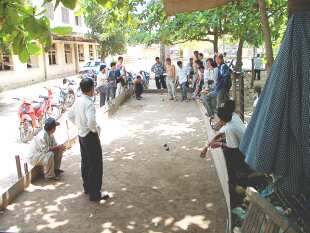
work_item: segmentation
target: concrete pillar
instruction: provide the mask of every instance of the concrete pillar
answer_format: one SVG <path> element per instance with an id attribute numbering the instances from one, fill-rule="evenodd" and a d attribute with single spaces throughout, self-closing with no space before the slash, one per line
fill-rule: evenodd
<path id="1" fill-rule="evenodd" d="M 79 59 L 78 50 L 78 46 L 77 42 L 74 42 L 73 46 L 74 48 L 74 59 L 75 69 L 75 73 L 78 74 L 80 70 L 79 69 Z"/>

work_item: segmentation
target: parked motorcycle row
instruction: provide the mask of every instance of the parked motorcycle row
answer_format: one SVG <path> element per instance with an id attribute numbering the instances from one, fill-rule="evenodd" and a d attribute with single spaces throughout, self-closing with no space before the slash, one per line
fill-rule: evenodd
<path id="1" fill-rule="evenodd" d="M 75 98 L 74 86 L 75 84 L 73 80 L 63 79 L 62 86 L 54 86 L 50 88 L 44 87 L 45 91 L 45 95 L 39 95 L 37 99 L 30 100 L 26 98 L 12 98 L 21 102 L 18 109 L 19 125 L 19 132 L 20 140 L 25 143 L 29 141 L 42 129 L 45 119 L 49 117 L 52 117 L 56 119 L 59 119 L 62 113 L 63 113 L 74 104 Z"/>
<path id="2" fill-rule="evenodd" d="M 70 80 L 65 78 L 61 86 L 44 87 L 46 94 L 44 95 L 39 95 L 38 98 L 30 100 L 26 98 L 12 98 L 21 102 L 18 109 L 19 125 L 19 132 L 20 140 L 25 143 L 29 141 L 42 129 L 45 119 L 49 117 L 52 117 L 58 120 L 63 113 L 74 104 L 76 96 L 78 97 L 82 94 L 79 87 L 75 92 L 74 88 L 75 84 L 74 80 Z M 127 82 L 128 87 L 132 87 L 137 76 L 140 75 L 143 81 L 144 88 L 147 89 L 148 87 L 150 77 L 149 73 L 143 71 L 138 72 L 140 73 L 135 74 L 127 72 L 126 84 Z M 88 70 L 82 74 L 80 78 L 89 78 L 93 79 L 96 86 L 97 76 L 95 70 Z M 96 96 L 94 96 L 94 103 L 96 100 Z"/>

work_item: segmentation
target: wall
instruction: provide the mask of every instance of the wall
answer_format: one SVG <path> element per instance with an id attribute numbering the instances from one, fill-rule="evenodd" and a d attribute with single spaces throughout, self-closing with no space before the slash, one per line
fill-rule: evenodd
<path id="1" fill-rule="evenodd" d="M 56 65 L 49 65 L 48 57 L 48 53 L 37 56 L 38 66 L 34 68 L 27 68 L 27 63 L 21 63 L 17 55 L 12 55 L 13 70 L 7 71 L 0 71 L 0 91 L 6 90 L 33 84 L 36 83 L 45 81 L 44 58 L 46 62 L 46 79 L 53 79 L 60 78 L 73 75 L 82 68 L 85 63 L 90 60 L 89 55 L 89 44 L 92 44 L 94 48 L 94 56 L 96 57 L 95 43 L 81 42 L 77 42 L 84 45 L 84 55 L 85 61 L 78 62 L 78 69 L 76 69 L 75 57 L 74 50 L 74 42 L 54 41 L 56 45 Z M 72 63 L 67 65 L 65 61 L 64 44 L 71 44 L 72 58 Z"/>

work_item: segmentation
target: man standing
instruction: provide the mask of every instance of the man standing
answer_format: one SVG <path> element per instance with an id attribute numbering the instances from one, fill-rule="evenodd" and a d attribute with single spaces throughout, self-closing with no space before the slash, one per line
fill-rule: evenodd
<path id="1" fill-rule="evenodd" d="M 177 64 L 178 68 L 177 70 L 177 74 L 179 82 L 181 89 L 182 100 L 180 101 L 187 101 L 188 83 L 188 73 L 186 67 L 183 67 L 183 65 L 182 61 L 178 61 Z"/>
<path id="2" fill-rule="evenodd" d="M 100 129 L 96 122 L 96 113 L 95 106 L 92 100 L 94 93 L 94 81 L 88 78 L 84 78 L 80 83 L 80 87 L 83 93 L 80 98 L 78 98 L 68 116 L 71 121 L 77 125 L 78 131 L 81 155 L 81 170 L 83 182 L 84 192 L 85 194 L 89 194 L 89 199 L 96 202 L 104 199 L 104 200 L 110 197 L 107 195 L 102 195 L 101 191 L 103 170 L 102 157 L 102 150 L 100 141 L 99 137 Z"/>
<path id="3" fill-rule="evenodd" d="M 121 57 L 118 57 L 118 61 L 116 65 L 116 78 L 117 76 L 116 83 L 117 86 L 116 91 L 116 96 L 117 96 L 121 93 L 123 86 L 125 86 L 126 75 L 126 71 L 125 67 L 123 63 L 123 57 L 119 56 Z"/>
<path id="4" fill-rule="evenodd" d="M 57 145 L 54 135 L 56 128 L 59 124 L 54 118 L 48 118 L 45 122 L 44 129 L 39 132 L 39 133 L 32 142 L 29 155 L 30 155 L 30 162 L 33 166 L 38 165 L 42 165 L 44 168 L 44 174 L 46 179 L 51 180 L 59 180 L 59 175 L 63 172 L 60 168 L 62 157 L 62 153 L 65 149 L 64 145 Z"/>
<path id="5" fill-rule="evenodd" d="M 104 106 L 107 97 L 108 85 L 108 79 L 107 75 L 106 66 L 101 64 L 100 69 L 97 79 L 97 91 L 99 92 L 100 96 L 100 107 Z"/>
<path id="6" fill-rule="evenodd" d="M 117 77 L 116 72 L 116 64 L 115 62 L 111 62 L 110 66 L 111 68 L 108 73 L 108 89 L 107 94 L 108 92 L 107 100 L 109 101 L 111 99 L 115 99 L 116 93 L 116 81 Z"/>
<path id="7" fill-rule="evenodd" d="M 254 65 L 255 79 L 260 80 L 261 65 L 261 61 L 260 54 L 259 55 L 258 53 L 256 58 L 254 58 Z"/>
<path id="8" fill-rule="evenodd" d="M 223 103 L 229 99 L 229 91 L 231 87 L 232 82 L 231 81 L 231 76 L 229 67 L 224 63 L 224 59 L 222 54 L 219 54 L 216 58 L 216 62 L 218 66 L 218 77 L 215 86 L 215 90 L 217 98 L 217 106 L 220 107 L 222 103 Z"/>
<path id="9" fill-rule="evenodd" d="M 166 67 L 165 65 L 167 76 L 167 82 L 168 92 L 170 95 L 170 100 L 175 100 L 176 102 L 176 72 L 175 67 L 176 66 L 172 65 L 171 60 L 172 59 L 168 58 L 166 60 Z"/>
<path id="10" fill-rule="evenodd" d="M 152 67 L 151 70 L 154 74 L 155 72 L 155 77 L 156 85 L 157 89 L 161 89 L 161 86 L 163 89 L 167 89 L 165 78 L 164 76 L 165 70 L 164 66 L 161 63 L 159 57 L 157 57 L 155 58 L 156 62 Z"/>

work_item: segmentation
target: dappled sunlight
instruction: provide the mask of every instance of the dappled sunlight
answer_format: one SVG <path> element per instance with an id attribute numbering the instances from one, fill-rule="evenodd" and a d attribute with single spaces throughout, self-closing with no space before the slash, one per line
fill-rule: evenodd
<path id="1" fill-rule="evenodd" d="M 168 136 L 181 134 L 193 132 L 197 131 L 195 129 L 190 127 L 191 126 L 190 124 L 178 123 L 172 123 L 168 125 L 166 124 L 159 124 L 150 129 L 144 131 L 147 133 L 159 133 L 160 136 Z"/>
<path id="2" fill-rule="evenodd" d="M 152 219 L 152 223 L 156 226 L 160 225 L 159 224 L 163 219 L 163 218 L 159 216 L 157 217 L 156 217 Z"/>
<path id="3" fill-rule="evenodd" d="M 82 192 L 76 192 L 78 193 L 73 193 L 65 195 L 66 196 L 61 196 L 56 199 L 55 202 L 60 203 L 65 200 L 72 199 L 73 199 L 82 195 Z"/>
<path id="4" fill-rule="evenodd" d="M 13 232 L 39 232 L 54 233 L 58 232 L 139 233 L 187 233 L 218 232 L 213 231 L 217 216 L 224 215 L 218 213 L 218 204 L 224 205 L 222 195 L 218 195 L 221 186 L 215 184 L 217 177 L 213 169 L 208 169 L 212 161 L 199 159 L 199 152 L 204 143 L 204 131 L 198 113 L 192 112 L 197 105 L 184 105 L 178 102 L 172 108 L 159 97 L 150 104 L 138 105 L 135 100 L 131 100 L 128 105 L 123 105 L 114 117 L 100 119 L 103 156 L 103 181 L 102 188 L 111 198 L 97 203 L 89 201 L 89 195 L 84 195 L 80 170 L 80 152 L 78 143 L 66 153 L 62 168 L 65 172 L 58 182 L 49 183 L 44 180 L 39 180 L 33 184 L 17 199 L 17 203 L 9 205 L 4 214 L 0 213 L 0 225 Z"/>
<path id="5" fill-rule="evenodd" d="M 70 220 L 57 221 L 53 216 L 57 215 L 56 214 L 56 213 L 52 214 L 45 214 L 42 219 L 47 222 L 47 224 L 37 225 L 36 229 L 39 231 L 41 231 L 46 228 L 52 229 L 56 229 L 57 227 L 62 226 L 68 223 L 69 221 Z"/>
<path id="6" fill-rule="evenodd" d="M 183 218 L 183 219 L 179 221 L 174 224 L 175 229 L 177 229 L 179 228 L 183 230 L 188 230 L 188 229 L 191 225 L 195 225 L 203 229 L 208 229 L 211 222 L 210 220 L 207 220 L 205 216 L 200 215 L 192 216 L 188 215 Z"/>
<path id="7" fill-rule="evenodd" d="M 49 190 L 55 190 L 60 186 L 64 185 L 64 183 L 62 182 L 55 182 L 57 183 L 53 183 L 47 184 L 45 183 L 44 185 L 32 184 L 27 188 L 27 192 L 34 192 L 40 190 L 44 191 Z"/>
<path id="8" fill-rule="evenodd" d="M 21 228 L 17 226 L 13 226 L 9 228 L 5 231 L 8 232 L 12 232 L 17 233 L 22 232 Z"/>

